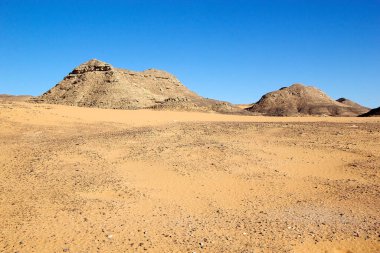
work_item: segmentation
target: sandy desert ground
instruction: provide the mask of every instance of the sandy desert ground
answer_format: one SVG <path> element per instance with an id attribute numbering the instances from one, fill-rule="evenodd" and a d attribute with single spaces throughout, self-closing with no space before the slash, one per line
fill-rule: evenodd
<path id="1" fill-rule="evenodd" d="M 0 252 L 249 252 L 380 252 L 380 118 L 341 118 L 309 117 L 289 118 L 223 115 L 219 114 L 139 110 L 130 111 L 81 108 L 53 105 L 3 101 L 0 106 Z"/>

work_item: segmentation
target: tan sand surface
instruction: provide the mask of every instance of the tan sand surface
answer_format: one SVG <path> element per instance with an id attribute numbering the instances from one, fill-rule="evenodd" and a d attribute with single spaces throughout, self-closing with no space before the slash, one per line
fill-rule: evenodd
<path id="1" fill-rule="evenodd" d="M 380 252 L 380 118 L 284 117 L 264 117 L 227 115 L 208 113 L 139 110 L 133 111 L 86 108 L 8 101 L 1 101 L 0 109 L 0 252 L 241 252 Z"/>

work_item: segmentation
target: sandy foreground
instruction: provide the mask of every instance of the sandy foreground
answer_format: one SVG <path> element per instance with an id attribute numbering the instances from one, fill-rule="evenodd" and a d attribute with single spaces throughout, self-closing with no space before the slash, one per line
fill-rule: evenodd
<path id="1" fill-rule="evenodd" d="M 0 252 L 249 252 L 380 252 L 380 118 L 335 118 L 309 117 L 289 118 L 238 116 L 204 113 L 138 110 L 134 111 L 97 109 L 3 101 L 0 105 Z"/>

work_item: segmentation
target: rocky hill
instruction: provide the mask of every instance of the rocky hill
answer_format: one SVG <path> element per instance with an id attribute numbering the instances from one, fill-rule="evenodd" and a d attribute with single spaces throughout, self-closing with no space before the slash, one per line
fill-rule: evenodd
<path id="1" fill-rule="evenodd" d="M 151 69 L 139 72 L 116 68 L 109 64 L 95 59 L 92 59 L 76 68 L 64 78 L 61 82 L 38 98 L 34 101 L 49 103 L 88 107 L 92 107 L 122 109 L 139 109 L 143 108 L 166 109 L 184 110 L 207 111 L 213 111 L 231 113 L 239 113 L 243 111 L 239 108 L 234 106 L 230 103 L 204 98 L 191 91 L 187 88 L 174 76 L 164 71 Z"/>
<path id="2" fill-rule="evenodd" d="M 246 110 L 257 113 L 260 113 L 264 115 L 277 116 L 315 115 L 328 116 L 357 116 L 366 111 L 359 105 L 354 105 L 350 104 L 345 100 L 342 102 L 335 101 L 320 90 L 314 87 L 300 84 L 294 84 L 289 87 L 280 88 L 280 90 L 268 93 L 261 97 L 261 99 Z"/>
<path id="3" fill-rule="evenodd" d="M 380 117 L 380 107 L 376 108 L 375 108 L 369 111 L 368 112 L 361 115 L 359 116 L 364 117 L 374 117 L 372 116 Z"/>
<path id="4" fill-rule="evenodd" d="M 345 98 L 340 98 L 336 100 L 336 101 L 344 104 L 351 107 L 353 111 L 359 115 L 367 112 L 371 109 L 367 107 L 365 107 L 357 103 Z"/>

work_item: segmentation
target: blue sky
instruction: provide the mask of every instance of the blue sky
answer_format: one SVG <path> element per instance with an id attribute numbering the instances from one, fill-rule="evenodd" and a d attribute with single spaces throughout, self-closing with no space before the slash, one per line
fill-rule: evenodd
<path id="1" fill-rule="evenodd" d="M 134 70 L 143 70 L 149 68 L 163 69 L 174 74 L 188 87 L 202 96 L 238 103 L 254 103 L 265 93 L 296 82 L 318 87 L 334 98 L 346 97 L 369 107 L 380 107 L 380 0 L 325 0 L 269 0 L 265 1 L 245 0 L 190 0 L 102 1 L 68 0 L 62 1 L 0 0 L 0 93 L 39 95 L 57 83 L 76 66 L 92 58 L 96 58 L 110 63 L 114 66 Z"/>

